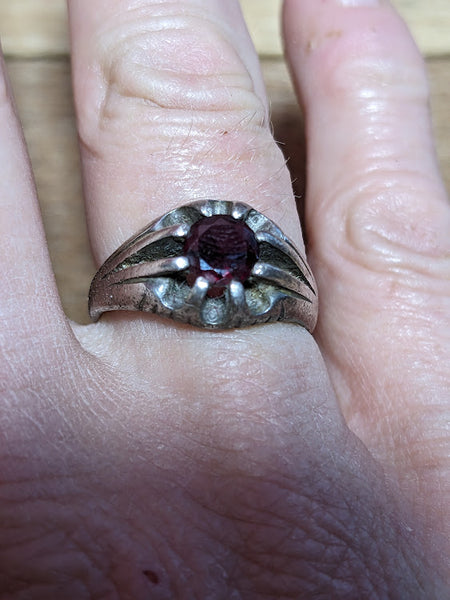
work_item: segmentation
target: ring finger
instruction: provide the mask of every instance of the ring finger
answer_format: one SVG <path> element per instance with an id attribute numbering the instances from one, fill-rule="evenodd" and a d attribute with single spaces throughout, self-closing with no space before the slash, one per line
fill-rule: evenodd
<path id="1" fill-rule="evenodd" d="M 156 2 L 149 0 L 93 3 L 87 0 L 69 1 L 72 40 L 75 97 L 81 142 L 88 222 L 95 260 L 100 263 L 123 241 L 160 214 L 198 198 L 216 198 L 248 202 L 275 220 L 296 243 L 301 243 L 301 236 L 288 173 L 282 156 L 270 134 L 265 95 L 257 60 L 241 16 L 238 2 L 191 0 L 180 2 Z"/>
<path id="2" fill-rule="evenodd" d="M 69 1 L 75 98 L 81 147 L 88 226 L 95 261 L 100 264 L 124 241 L 159 215 L 196 199 L 214 198 L 248 203 L 274 220 L 299 247 L 304 247 L 289 175 L 284 159 L 271 134 L 266 99 L 257 57 L 247 32 L 238 1 L 185 0 L 181 2 L 126 0 L 91 2 L 87 0 Z M 302 387 L 317 387 L 314 372 L 327 389 L 314 341 L 302 327 L 288 325 L 276 329 L 264 327 L 260 335 L 255 328 L 227 337 L 227 343 L 219 343 L 218 336 L 196 331 L 189 333 L 134 314 L 117 311 L 94 328 L 78 332 L 85 347 L 129 369 L 141 381 L 152 364 L 152 378 L 157 373 L 162 385 L 174 386 L 174 372 L 180 372 L 180 391 L 185 394 L 187 378 L 193 393 L 203 379 L 215 381 L 221 372 L 235 373 L 236 356 L 241 356 L 240 373 L 249 362 L 253 373 L 261 363 L 273 365 L 273 386 L 280 387 L 280 373 L 308 373 L 308 382 L 299 382 Z M 175 339 L 165 347 L 168 360 L 164 362 L 162 343 L 170 337 Z M 285 350 L 290 344 L 296 350 L 287 354 Z M 182 349 L 178 343 L 180 334 L 185 342 Z M 192 339 L 192 349 L 186 347 L 187 339 Z M 218 360 L 223 367 L 219 372 L 216 368 Z"/>

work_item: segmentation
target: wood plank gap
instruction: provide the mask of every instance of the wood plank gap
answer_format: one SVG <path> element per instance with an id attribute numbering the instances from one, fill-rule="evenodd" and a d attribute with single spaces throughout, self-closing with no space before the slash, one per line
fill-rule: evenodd
<path id="1" fill-rule="evenodd" d="M 4 57 L 7 63 L 22 63 L 20 62 L 29 63 L 34 61 L 37 62 L 42 62 L 42 61 L 50 63 L 55 62 L 64 62 L 69 63 L 71 60 L 70 54 L 66 53 L 60 53 L 62 54 L 54 53 L 33 54 L 25 55 L 4 53 Z"/>

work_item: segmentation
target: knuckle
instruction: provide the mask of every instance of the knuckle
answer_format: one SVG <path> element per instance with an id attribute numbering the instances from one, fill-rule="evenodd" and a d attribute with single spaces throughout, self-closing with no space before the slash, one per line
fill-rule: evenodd
<path id="1" fill-rule="evenodd" d="M 103 82 L 103 98 L 97 113 L 98 126 L 102 131 L 117 127 L 122 130 L 130 125 L 130 120 L 135 124 L 145 122 L 157 127 L 162 122 L 171 122 L 179 131 L 203 118 L 208 124 L 208 114 L 220 113 L 222 130 L 252 114 L 251 122 L 267 123 L 266 106 L 255 92 L 252 78 L 234 48 L 229 33 L 222 24 L 217 23 L 190 4 L 182 8 L 177 4 L 170 3 L 166 5 L 147 3 L 145 7 L 130 12 L 126 21 L 117 25 L 104 28 L 97 43 L 98 53 L 98 72 Z"/>
<path id="2" fill-rule="evenodd" d="M 110 87 L 120 95 L 126 97 L 130 96 L 145 100 L 152 105 L 168 108 L 183 108 L 187 106 L 197 109 L 209 107 L 212 100 L 214 108 L 222 108 L 233 107 L 233 93 L 223 94 L 224 83 L 229 83 L 228 89 L 236 86 L 243 92 L 252 90 L 252 84 L 230 44 L 220 33 L 218 28 L 204 21 L 199 25 L 196 18 L 183 16 L 175 20 L 170 27 L 149 32 L 147 27 L 139 23 L 130 30 L 122 43 L 111 48 L 104 60 L 105 75 Z"/>
<path id="3" fill-rule="evenodd" d="M 320 215 L 324 223 L 324 233 L 329 241 L 318 245 L 326 253 L 322 256 L 334 271 L 346 270 L 346 265 L 352 266 L 351 273 L 357 268 L 373 274 L 376 281 L 388 274 L 397 290 L 412 289 L 429 293 L 436 291 L 438 296 L 442 295 L 442 287 L 447 279 L 447 291 L 450 259 L 450 212 L 441 186 L 420 173 L 404 172 L 393 172 L 387 169 L 380 169 L 371 173 L 351 174 L 351 180 L 343 181 L 343 186 L 338 192 L 338 196 L 325 200 Z"/>
<path id="4" fill-rule="evenodd" d="M 384 106 L 384 101 L 414 102 L 422 106 L 427 105 L 429 98 L 429 91 L 427 79 L 423 70 L 411 65 L 402 66 L 391 57 L 387 56 L 382 58 L 372 57 L 353 57 L 349 60 L 338 62 L 335 55 L 328 62 L 325 75 L 325 92 L 331 97 L 337 98 L 341 97 L 354 98 L 356 104 L 371 108 L 371 113 Z"/>
<path id="5" fill-rule="evenodd" d="M 420 184 L 414 177 L 408 177 L 409 182 L 391 189 L 378 183 L 374 187 L 355 197 L 348 210 L 346 228 L 346 236 L 350 250 L 356 251 L 357 259 L 365 261 L 366 266 L 375 270 L 390 271 L 399 273 L 439 275 L 450 257 L 450 247 L 448 235 L 450 227 L 450 214 L 444 202 L 439 201 L 440 191 Z M 416 193 L 419 188 L 423 188 L 423 193 Z"/>
<path id="6" fill-rule="evenodd" d="M 366 104 L 377 99 L 397 97 L 399 101 L 416 98 L 422 102 L 428 100 L 429 92 L 425 63 L 411 37 L 403 31 L 404 25 L 398 23 L 375 23 L 368 29 L 345 29 L 328 32 L 321 44 L 311 46 L 310 53 L 320 61 L 323 77 L 321 81 L 325 87 L 325 92 L 335 97 L 344 96 Z M 388 34 L 394 40 L 394 44 L 385 44 Z"/>

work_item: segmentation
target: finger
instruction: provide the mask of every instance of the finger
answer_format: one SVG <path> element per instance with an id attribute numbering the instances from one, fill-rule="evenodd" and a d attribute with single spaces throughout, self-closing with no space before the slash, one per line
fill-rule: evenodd
<path id="1" fill-rule="evenodd" d="M 216 198 L 246 202 L 276 221 L 297 244 L 301 245 L 301 234 L 289 176 L 284 159 L 273 139 L 268 123 L 267 104 L 256 55 L 248 36 L 237 1 L 199 0 L 171 2 L 148 0 L 92 3 L 85 0 L 69 1 L 73 57 L 74 88 L 81 144 L 88 222 L 95 259 L 100 263 L 121 243 L 156 217 L 173 208 L 199 198 Z M 155 363 L 148 342 L 150 334 L 155 348 L 155 329 L 163 336 L 180 334 L 164 324 L 161 330 L 140 315 L 117 312 L 99 324 L 101 332 L 111 322 L 109 352 L 117 353 L 126 348 L 124 360 Z M 216 355 L 216 337 L 210 339 L 192 359 L 200 369 L 210 355 Z M 298 341 L 300 354 L 306 352 L 305 336 L 295 328 L 290 335 Z M 192 379 L 192 363 L 184 359 L 182 371 Z"/>
<path id="2" fill-rule="evenodd" d="M 0 338 L 2 350 L 5 354 L 2 360 L 2 373 L 19 385 L 25 375 L 30 373 L 28 361 L 31 351 L 45 359 L 40 350 L 45 344 L 49 354 L 65 341 L 66 324 L 59 300 L 46 245 L 33 178 L 20 125 L 15 110 L 3 59 L 0 57 L 0 240 L 2 265 L 1 269 L 2 281 L 0 288 Z"/>
<path id="3" fill-rule="evenodd" d="M 428 86 L 423 62 L 403 23 L 387 2 L 338 2 L 318 3 L 313 0 L 286 0 L 284 15 L 287 52 L 305 110 L 308 142 L 308 189 L 307 226 L 311 243 L 311 258 L 318 280 L 322 311 L 317 333 L 347 418 L 369 447 L 383 458 L 386 465 L 395 465 L 405 486 L 415 485 L 429 498 L 429 485 L 439 486 L 441 510 L 433 509 L 434 518 L 442 518 L 449 491 L 444 479 L 448 471 L 449 442 L 447 431 L 448 423 L 450 278 L 450 210 L 437 168 L 428 112 Z"/>
<path id="4" fill-rule="evenodd" d="M 268 123 L 267 104 L 256 59 L 236 1 L 187 0 L 180 2 L 90 2 L 79 0 L 69 2 L 73 53 L 74 86 L 81 144 L 89 228 L 96 261 L 102 262 L 120 243 L 159 214 L 197 198 L 219 198 L 247 202 L 276 221 L 297 244 L 301 244 L 301 234 L 289 176 L 283 158 L 272 137 Z M 191 411 L 193 404 L 213 420 L 221 403 L 232 420 L 244 412 L 251 421 L 256 401 L 260 414 L 269 414 L 273 395 L 281 399 L 275 410 L 300 427 L 305 418 L 297 406 L 298 390 L 313 390 L 313 397 L 306 410 L 321 414 L 341 432 L 343 425 L 313 338 L 300 327 L 288 325 L 240 330 L 227 334 L 175 328 L 123 312 L 80 334 L 86 347 L 118 367 L 128 380 L 148 393 L 180 399 L 179 408 L 166 401 L 160 410 L 178 420 Z M 201 416 L 196 426 L 214 435 L 218 427 Z M 147 415 L 150 402 L 133 407 L 136 415 Z M 240 438 L 236 428 L 230 437 Z"/>
<path id="5" fill-rule="evenodd" d="M 102 262 L 119 244 L 154 218 L 175 207 L 199 198 L 218 198 L 248 202 L 278 222 L 297 243 L 301 243 L 300 231 L 288 175 L 282 155 L 274 143 L 269 128 L 266 100 L 256 55 L 248 36 L 237 1 L 228 2 L 199 0 L 160 2 L 145 0 L 92 3 L 87 0 L 69 1 L 73 55 L 74 86 L 81 142 L 88 220 L 95 259 Z"/>

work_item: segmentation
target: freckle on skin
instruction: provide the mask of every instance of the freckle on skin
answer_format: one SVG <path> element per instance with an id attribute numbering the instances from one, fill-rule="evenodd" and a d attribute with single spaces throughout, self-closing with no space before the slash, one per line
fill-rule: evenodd
<path id="1" fill-rule="evenodd" d="M 317 46 L 317 40 L 314 38 L 310 38 L 307 43 L 306 46 L 306 53 L 308 54 L 312 53 Z"/>
<path id="2" fill-rule="evenodd" d="M 156 585 L 159 583 L 159 579 L 158 575 L 154 572 L 150 570 L 146 570 L 142 572 L 147 578 L 150 582 Z"/>
<path id="3" fill-rule="evenodd" d="M 320 40 L 317 36 L 312 36 L 308 41 L 306 45 L 306 54 L 310 54 L 320 46 L 322 40 L 327 39 L 336 39 L 342 37 L 343 33 L 343 30 L 330 30 L 322 36 Z"/>
<path id="4" fill-rule="evenodd" d="M 328 32 L 325 35 L 326 38 L 337 38 L 341 37 L 343 33 L 342 30 L 332 30 Z"/>

